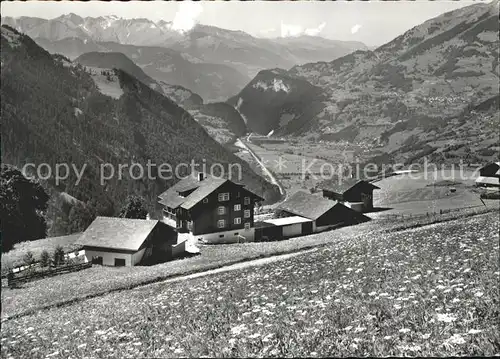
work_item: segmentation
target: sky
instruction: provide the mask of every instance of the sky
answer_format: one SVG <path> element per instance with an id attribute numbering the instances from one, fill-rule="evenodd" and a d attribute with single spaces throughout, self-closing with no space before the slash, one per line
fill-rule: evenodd
<path id="1" fill-rule="evenodd" d="M 414 1 L 355 1 L 349 2 L 339 1 L 211 1 L 193 2 L 189 1 L 177 2 L 152 1 L 110 2 L 92 1 L 86 2 L 72 1 L 55 2 L 49 1 L 1 2 L 1 16 L 29 16 L 51 19 L 64 14 L 74 13 L 83 17 L 88 16 L 94 17 L 110 15 L 126 18 L 146 18 L 156 21 L 162 20 L 173 21 L 173 27 L 181 31 L 188 29 L 198 23 L 234 30 L 241 30 L 258 37 L 297 36 L 303 34 L 320 36 L 331 39 L 350 41 L 360 41 L 369 46 L 382 45 L 415 26 L 427 20 L 449 11 L 480 2 L 490 2 L 478 0 L 440 1 L 418 0 Z"/>

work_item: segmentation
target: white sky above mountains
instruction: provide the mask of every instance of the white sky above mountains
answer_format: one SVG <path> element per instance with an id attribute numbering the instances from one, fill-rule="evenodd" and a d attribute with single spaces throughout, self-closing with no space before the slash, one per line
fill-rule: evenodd
<path id="1" fill-rule="evenodd" d="M 55 2 L 50 1 L 8 2 L 1 2 L 1 16 L 29 16 L 51 19 L 64 14 L 73 13 L 83 17 L 89 16 L 94 17 L 112 15 L 125 18 L 146 18 L 156 21 L 163 20 L 172 22 L 172 28 L 178 31 L 186 31 L 198 23 L 234 30 L 241 30 L 258 37 L 269 37 L 311 35 L 340 40 L 362 41 L 369 46 L 377 46 L 387 42 L 413 27 L 440 14 L 479 2 L 490 2 L 481 0 L 439 1 L 418 0 L 414 1 L 371 1 L 367 2 L 323 1 L 211 1 L 193 2 L 189 1 L 177 2 L 152 1 L 148 2 L 133 1 L 129 2 L 102 2 L 98 1 L 82 2 L 73 1 Z"/>

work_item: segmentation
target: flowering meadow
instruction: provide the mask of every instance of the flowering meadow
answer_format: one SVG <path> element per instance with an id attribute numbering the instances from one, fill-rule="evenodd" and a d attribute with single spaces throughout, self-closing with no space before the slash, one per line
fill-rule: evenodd
<path id="1" fill-rule="evenodd" d="M 281 261 L 201 278 L 173 283 L 157 283 L 107 295 L 2 322 L 1 354 L 3 358 L 33 357 L 74 358 L 203 357 L 380 356 L 424 356 L 491 355 L 500 354 L 499 313 L 499 226 L 498 213 L 489 213 L 459 220 L 391 233 L 380 233 L 337 242 L 312 252 Z"/>

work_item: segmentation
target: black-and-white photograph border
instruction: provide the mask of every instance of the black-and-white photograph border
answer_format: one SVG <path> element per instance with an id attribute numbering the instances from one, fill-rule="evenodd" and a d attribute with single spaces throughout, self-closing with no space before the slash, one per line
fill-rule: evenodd
<path id="1" fill-rule="evenodd" d="M 500 226 L 499 0 L 414 1 L 1 1 L 1 161 L 0 184 L 1 293 L 1 358 L 354 357 L 445 357 L 500 356 Z"/>

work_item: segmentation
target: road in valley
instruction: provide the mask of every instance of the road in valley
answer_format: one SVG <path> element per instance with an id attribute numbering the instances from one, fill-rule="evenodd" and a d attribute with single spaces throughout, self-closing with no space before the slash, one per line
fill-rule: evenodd
<path id="1" fill-rule="evenodd" d="M 281 195 L 285 195 L 285 191 L 281 184 L 279 182 L 274 175 L 264 164 L 260 159 L 244 142 L 239 139 L 237 139 L 234 145 L 247 151 L 248 151 L 255 160 L 261 167 L 264 173 L 271 183 L 277 186 L 278 186 Z M 249 134 L 248 139 L 250 136 Z"/>

